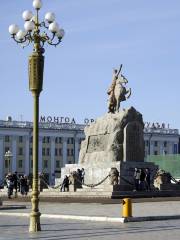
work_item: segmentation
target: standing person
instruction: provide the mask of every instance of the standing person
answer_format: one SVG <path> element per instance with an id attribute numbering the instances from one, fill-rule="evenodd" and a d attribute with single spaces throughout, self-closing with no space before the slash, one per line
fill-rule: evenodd
<path id="1" fill-rule="evenodd" d="M 145 173 L 144 169 L 141 168 L 140 179 L 140 188 L 141 192 L 143 190 L 145 190 Z"/>
<path id="2" fill-rule="evenodd" d="M 29 181 L 27 176 L 25 174 L 24 176 L 24 189 L 25 195 L 27 195 L 29 191 Z"/>
<path id="3" fill-rule="evenodd" d="M 81 170 L 81 183 L 84 184 L 84 181 L 85 171 L 83 167 Z"/>
<path id="4" fill-rule="evenodd" d="M 136 168 L 135 167 L 134 174 L 134 179 L 135 187 L 135 191 L 139 191 L 140 189 L 140 173 L 141 175 L 140 169 Z"/>
<path id="5" fill-rule="evenodd" d="M 26 183 L 26 181 L 23 174 L 20 178 L 20 191 L 23 196 L 25 193 Z"/>
<path id="6" fill-rule="evenodd" d="M 82 183 L 82 171 L 79 169 L 77 169 L 78 178 L 81 183 Z"/>
<path id="7" fill-rule="evenodd" d="M 8 197 L 10 199 L 13 193 L 14 184 L 13 177 L 13 176 L 10 172 L 6 177 L 6 181 L 8 192 L 7 191 Z"/>
<path id="8" fill-rule="evenodd" d="M 67 175 L 66 174 L 61 185 L 61 189 L 60 190 L 61 192 L 65 192 L 66 188 L 68 192 L 69 190 L 69 179 Z"/>
<path id="9" fill-rule="evenodd" d="M 151 183 L 150 180 L 150 172 L 149 168 L 146 168 L 145 171 L 145 178 L 146 190 L 149 191 L 151 190 L 150 183 Z"/>
<path id="10" fill-rule="evenodd" d="M 17 172 L 14 172 L 13 176 L 14 186 L 15 192 L 15 196 L 17 196 L 18 182 L 18 177 Z"/>

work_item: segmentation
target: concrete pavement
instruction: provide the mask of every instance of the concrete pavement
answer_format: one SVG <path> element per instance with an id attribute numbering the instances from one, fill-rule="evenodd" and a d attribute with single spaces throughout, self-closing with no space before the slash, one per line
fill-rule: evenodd
<path id="1" fill-rule="evenodd" d="M 122 203 L 116 204 L 112 204 L 90 203 L 49 203 L 41 202 L 39 207 L 41 214 L 42 212 L 42 217 L 47 218 L 71 219 L 93 221 L 107 221 L 111 222 L 116 221 L 122 222 L 121 218 L 122 216 Z M 167 201 L 165 202 L 141 202 L 132 204 L 132 211 L 133 219 L 129 219 L 134 222 L 136 218 L 137 221 L 154 220 L 167 219 L 180 218 L 180 214 L 179 201 Z M 23 205 L 25 205 L 27 209 L 13 209 L 9 211 L 0 211 L 0 216 L 16 216 L 20 217 L 23 213 L 26 218 L 31 210 L 31 203 L 27 202 L 24 202 Z M 15 201 L 9 201 L 7 202 L 3 202 L 3 206 L 13 205 L 11 206 L 17 205 L 15 206 L 22 204 Z"/>
<path id="2" fill-rule="evenodd" d="M 72 220 L 67 220 L 51 218 L 41 218 L 41 223 L 42 231 L 34 234 L 28 232 L 29 218 L 27 217 L 5 216 L 0 216 L 0 240 L 9 240 L 13 239 L 16 240 L 27 239 L 72 240 L 70 239 L 86 240 L 90 239 L 97 240 L 101 239 L 106 240 L 128 240 L 153 239 L 164 240 L 168 239 L 179 240 L 180 232 L 180 220 L 153 221 L 147 222 L 133 222 L 124 224 L 120 223 L 84 221 Z M 66 204 L 50 203 L 40 203 L 40 213 L 53 214 L 57 215 L 62 214 L 73 214 L 80 215 L 117 217 L 121 216 L 121 208 L 120 204 L 96 204 L 98 203 L 88 204 L 70 203 Z M 142 216 L 153 215 L 151 216 L 163 215 L 180 214 L 179 201 L 171 201 L 169 202 L 157 202 L 135 203 L 133 206 L 133 216 Z M 30 203 L 23 203 L 26 204 L 27 209 L 9 210 L 8 213 L 29 213 L 31 208 Z M 3 204 L 19 204 L 15 202 L 6 202 Z M 8 211 L 3 211 L 4 213 Z"/>

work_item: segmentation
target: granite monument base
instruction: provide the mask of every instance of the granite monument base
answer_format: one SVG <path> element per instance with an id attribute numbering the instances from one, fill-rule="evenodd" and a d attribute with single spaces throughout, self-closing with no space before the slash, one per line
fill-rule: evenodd
<path id="1" fill-rule="evenodd" d="M 98 190 L 101 189 L 104 191 L 112 191 L 110 192 L 119 191 L 126 191 L 133 190 L 134 188 L 134 179 L 133 177 L 135 168 L 140 168 L 144 169 L 149 168 L 151 173 L 151 178 L 153 178 L 158 168 L 159 167 L 153 164 L 155 163 L 147 162 L 141 162 L 135 161 L 137 162 L 115 162 L 110 164 L 112 165 L 106 164 L 108 165 L 104 164 L 100 167 L 80 164 L 66 164 L 66 166 L 65 167 L 61 169 L 62 179 L 65 175 L 69 176 L 73 171 L 77 171 L 77 169 L 81 169 L 84 168 L 85 170 L 84 184 L 79 188 L 87 189 L 89 186 L 89 188 L 93 188 Z M 115 168 L 119 171 L 119 175 L 118 184 L 112 185 L 111 182 L 111 178 L 109 177 L 108 176 L 111 170 L 111 168 Z M 73 189 L 78 189 L 78 187 L 70 187 L 70 191 L 73 191 Z"/>

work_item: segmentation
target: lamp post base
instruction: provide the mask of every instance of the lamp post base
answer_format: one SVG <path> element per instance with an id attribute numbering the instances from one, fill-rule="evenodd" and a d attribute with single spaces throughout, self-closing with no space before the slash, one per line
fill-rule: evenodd
<path id="1" fill-rule="evenodd" d="M 29 232 L 36 232 L 41 231 L 40 218 L 41 213 L 39 212 L 31 212 L 30 217 L 30 221 Z"/>

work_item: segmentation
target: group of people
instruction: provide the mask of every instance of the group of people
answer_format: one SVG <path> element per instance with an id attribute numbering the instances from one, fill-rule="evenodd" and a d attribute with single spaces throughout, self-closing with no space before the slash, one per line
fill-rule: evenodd
<path id="1" fill-rule="evenodd" d="M 27 176 L 25 175 L 18 175 L 16 171 L 15 173 L 8 173 L 5 179 L 5 180 L 7 187 L 8 190 L 7 195 L 8 193 L 8 198 L 12 198 L 11 197 L 13 194 L 13 190 L 14 192 L 16 197 L 17 193 L 18 192 L 19 192 L 23 195 L 27 195 L 29 191 L 29 180 Z"/>
<path id="2" fill-rule="evenodd" d="M 63 192 L 67 191 L 65 190 L 69 191 L 69 183 L 70 185 L 69 177 L 66 175 L 65 175 L 61 185 L 60 191 Z M 81 184 L 84 184 L 85 171 L 83 167 L 82 169 L 77 169 L 76 173 L 77 173 L 78 177 L 78 181 L 79 180 Z"/>
<path id="3" fill-rule="evenodd" d="M 141 191 L 145 190 L 150 191 L 151 189 L 150 182 L 151 184 L 151 179 L 150 172 L 149 168 L 144 169 L 142 168 L 135 168 L 134 175 L 134 181 L 135 187 L 135 191 Z"/>

